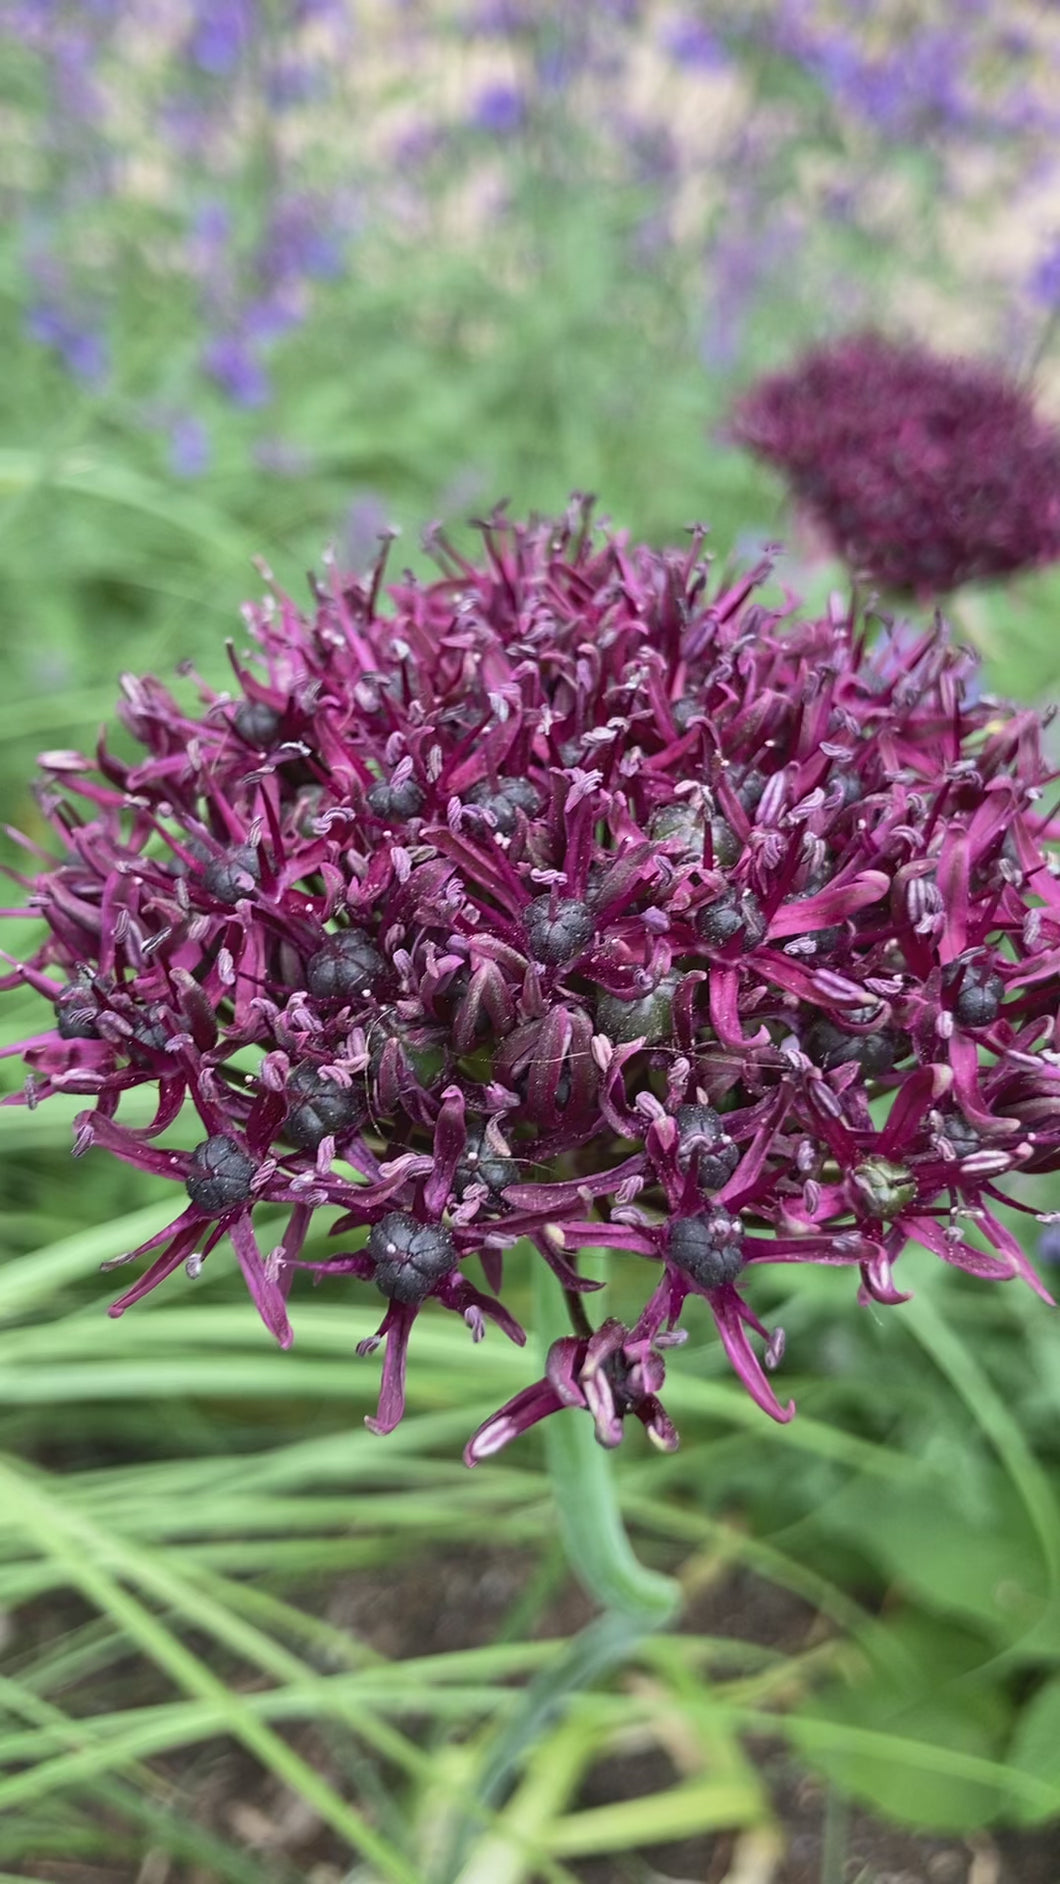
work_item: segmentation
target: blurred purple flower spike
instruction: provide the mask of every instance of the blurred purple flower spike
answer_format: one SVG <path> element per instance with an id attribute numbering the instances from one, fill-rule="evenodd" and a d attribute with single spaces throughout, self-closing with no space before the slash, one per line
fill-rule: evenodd
<path id="1" fill-rule="evenodd" d="M 471 120 L 476 129 L 501 137 L 511 135 L 522 126 L 526 112 L 525 98 L 521 91 L 510 85 L 494 84 L 479 93 L 473 105 Z"/>
<path id="2" fill-rule="evenodd" d="M 225 78 L 238 67 L 252 38 L 257 21 L 257 11 L 253 0 L 195 0 L 188 43 L 189 55 L 202 72 L 212 77 Z"/>
<path id="3" fill-rule="evenodd" d="M 270 383 L 266 369 L 246 339 L 235 334 L 219 335 L 207 345 L 202 356 L 204 369 L 220 388 L 240 406 L 254 408 L 264 406 L 270 398 Z"/>

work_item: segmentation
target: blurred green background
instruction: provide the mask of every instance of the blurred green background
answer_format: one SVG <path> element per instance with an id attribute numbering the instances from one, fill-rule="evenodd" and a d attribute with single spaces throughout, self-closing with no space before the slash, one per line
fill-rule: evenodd
<path id="1" fill-rule="evenodd" d="M 533 1361 L 422 1318 L 413 1337 L 409 1418 L 385 1443 L 363 1432 L 377 1371 L 352 1353 L 374 1318 L 357 1293 L 297 1303 L 295 1350 L 275 1352 L 238 1287 L 180 1277 L 114 1324 L 98 1269 L 172 1214 L 164 1185 L 69 1151 L 73 1101 L 0 1113 L 0 1876 L 117 1884 L 331 1884 L 706 1879 L 711 1884 L 868 1884 L 896 1875 L 943 1884 L 1056 1884 L 1060 1736 L 1060 1346 L 1041 1303 L 909 1260 L 917 1299 L 892 1314 L 856 1308 L 841 1274 L 763 1281 L 761 1310 L 786 1326 L 798 1420 L 777 1430 L 743 1399 L 701 1317 L 670 1373 L 683 1450 L 664 1462 L 631 1438 L 619 1462 L 623 1502 L 644 1558 L 682 1577 L 688 1618 L 607 1675 L 566 1647 L 592 1612 L 565 1573 L 535 1439 L 469 1476 L 458 1449 L 481 1417 L 532 1376 Z M 125 669 L 220 677 L 261 555 L 298 597 L 325 550 L 362 565 L 389 524 L 402 528 L 394 562 L 423 566 L 422 527 L 439 518 L 457 535 L 500 498 L 549 513 L 588 489 L 620 527 L 660 545 L 703 519 L 721 564 L 744 562 L 789 528 L 780 486 L 724 441 L 724 414 L 739 389 L 806 343 L 866 321 L 1034 374 L 1045 409 L 1060 409 L 1051 337 L 1060 296 L 1060 20 L 1050 6 L 758 4 L 397 0 L 6 0 L 0 7 L 0 620 L 0 790 L 6 822 L 39 837 L 32 764 L 40 748 L 91 748 Z M 978 641 L 997 692 L 1045 703 L 1060 677 L 1060 579 L 1047 572 L 952 599 L 958 631 Z M 794 547 L 777 572 L 813 603 L 847 577 Z M 0 1045 L 9 1049 L 42 1023 L 37 998 L 13 992 L 0 1009 Z M 33 933 L 23 919 L 5 924 L 12 956 Z M 1 1062 L 7 1091 L 22 1082 L 17 1054 Z"/>

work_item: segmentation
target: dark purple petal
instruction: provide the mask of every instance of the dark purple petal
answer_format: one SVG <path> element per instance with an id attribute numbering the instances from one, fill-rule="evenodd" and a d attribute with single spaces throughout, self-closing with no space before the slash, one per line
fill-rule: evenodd
<path id="1" fill-rule="evenodd" d="M 290 1347 L 293 1337 L 287 1314 L 285 1292 L 281 1282 L 282 1262 L 278 1272 L 262 1259 L 248 1215 L 239 1215 L 230 1223 L 228 1231 L 249 1292 L 265 1325 L 283 1348 Z"/>
<path id="2" fill-rule="evenodd" d="M 416 1306 L 392 1300 L 375 1339 L 384 1338 L 386 1344 L 379 1402 L 376 1415 L 365 1417 L 365 1425 L 376 1435 L 386 1435 L 401 1422 L 405 1408 L 405 1383 L 408 1341 L 417 1312 Z"/>
<path id="3" fill-rule="evenodd" d="M 711 1306 L 726 1353 L 738 1376 L 755 1402 L 772 1418 L 780 1423 L 786 1423 L 795 1415 L 794 1401 L 781 1406 L 751 1345 L 747 1331 L 748 1326 L 764 1335 L 765 1331 L 732 1286 L 717 1291 L 711 1300 Z"/>
<path id="4" fill-rule="evenodd" d="M 539 1381 L 517 1394 L 478 1428 L 464 1449 L 464 1462 L 471 1468 L 493 1455 L 542 1419 L 561 1409 L 564 1403 L 547 1381 Z"/>

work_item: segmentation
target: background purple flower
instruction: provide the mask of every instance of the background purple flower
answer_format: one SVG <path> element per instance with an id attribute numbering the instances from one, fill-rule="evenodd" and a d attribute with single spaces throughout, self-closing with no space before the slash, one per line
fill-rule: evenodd
<path id="1" fill-rule="evenodd" d="M 526 112 L 525 100 L 520 90 L 513 86 L 498 83 L 490 86 L 478 94 L 472 108 L 471 121 L 475 128 L 500 136 L 511 135 L 521 127 Z"/>
<path id="2" fill-rule="evenodd" d="M 1038 566 L 1060 557 L 1060 436 L 1036 415 L 1028 389 L 986 362 L 940 357 L 914 344 L 896 342 L 869 330 L 817 347 L 787 371 L 764 377 L 738 401 L 731 416 L 731 435 L 788 477 L 794 495 L 826 530 L 838 553 L 869 578 L 922 597 L 945 593 L 964 582 Z"/>

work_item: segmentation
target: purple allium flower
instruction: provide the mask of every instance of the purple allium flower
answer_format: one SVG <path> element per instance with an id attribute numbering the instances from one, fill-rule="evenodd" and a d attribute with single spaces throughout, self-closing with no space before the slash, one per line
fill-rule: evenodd
<path id="1" fill-rule="evenodd" d="M 472 562 L 432 532 L 440 577 L 383 586 L 383 557 L 363 580 L 329 571 L 306 614 L 279 590 L 245 615 L 257 651 L 232 658 L 236 686 L 188 711 L 155 680 L 124 677 L 119 716 L 144 755 L 45 753 L 41 806 L 55 833 L 54 855 L 24 885 L 46 935 L 2 985 L 34 987 L 51 1006 L 47 1025 L 20 1048 L 30 1072 L 17 1104 L 82 1093 L 75 1150 L 97 1147 L 182 1187 L 175 1220 L 133 1255 L 151 1262 L 111 1309 L 118 1315 L 184 1263 L 192 1276 L 227 1237 L 267 1328 L 289 1342 L 288 1295 L 298 1268 L 374 1286 L 386 1304 L 376 1336 L 387 1345 L 376 1431 L 401 1419 L 409 1331 L 430 1300 L 459 1315 L 477 1340 L 491 1318 L 514 1342 L 525 1338 L 503 1302 L 505 1253 L 519 1242 L 560 1279 L 571 1307 L 572 1335 L 553 1345 L 545 1375 L 485 1424 L 468 1447 L 473 1462 L 562 1405 L 590 1410 L 602 1443 L 616 1445 L 629 1412 L 666 1448 L 677 1438 L 659 1402 L 664 1362 L 690 1293 L 706 1301 L 734 1370 L 766 1413 L 787 1420 L 769 1379 L 784 1350 L 752 1307 L 762 1266 L 809 1262 L 857 1269 L 861 1301 L 902 1302 L 895 1270 L 910 1240 L 977 1278 L 1023 1278 L 1049 1300 L 998 1208 L 1007 1174 L 1060 1168 L 1060 902 L 1038 716 L 980 697 L 973 654 L 950 643 L 945 625 L 885 632 L 879 644 L 838 598 L 820 620 L 757 599 L 769 561 L 735 582 L 713 576 L 698 530 L 684 549 L 658 553 L 598 528 L 580 499 L 556 522 L 484 524 L 484 555 Z M 581 1250 L 604 1245 L 645 1276 L 645 1305 L 634 1327 L 590 1320 L 595 1285 L 578 1266 Z M 338 1206 L 335 1255 L 304 1256 L 314 1210 Z M 253 1225 L 259 1204 L 288 1210 L 280 1243 L 263 1255 Z M 150 1125 L 122 1123 L 122 1095 L 144 1084 L 158 1092 Z"/>
<path id="2" fill-rule="evenodd" d="M 736 405 L 730 425 L 735 439 L 784 473 L 796 494 L 856 571 L 892 589 L 925 598 L 948 592 L 962 583 L 1048 563 L 1060 556 L 1060 437 L 1036 416 L 1028 392 L 991 365 L 966 359 L 947 359 L 870 331 L 851 335 L 810 352 L 789 370 L 760 380 Z"/>

